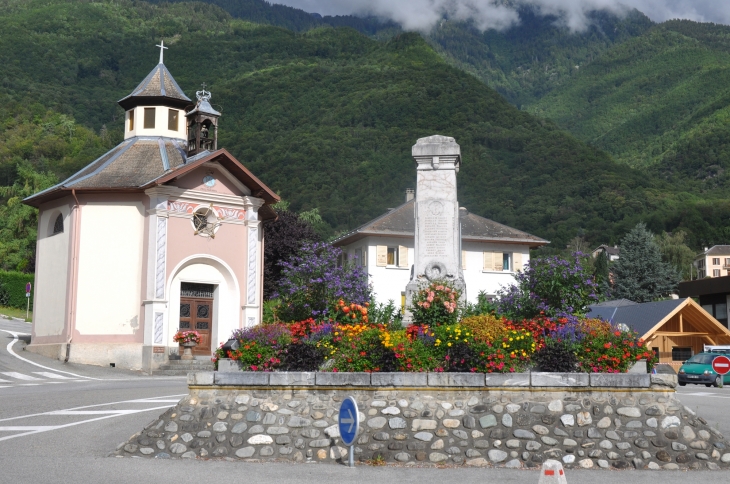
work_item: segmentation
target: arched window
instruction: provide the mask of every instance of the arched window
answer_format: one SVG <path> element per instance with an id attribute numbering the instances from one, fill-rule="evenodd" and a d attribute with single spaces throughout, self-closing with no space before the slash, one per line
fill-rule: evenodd
<path id="1" fill-rule="evenodd" d="M 64 231 L 64 225 L 63 218 L 62 214 L 58 214 L 58 215 L 55 220 L 53 227 L 52 235 L 65 232 Z"/>

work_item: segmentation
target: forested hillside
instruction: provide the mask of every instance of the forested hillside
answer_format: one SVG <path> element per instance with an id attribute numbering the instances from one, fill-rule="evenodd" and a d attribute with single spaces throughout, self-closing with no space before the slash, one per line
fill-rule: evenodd
<path id="1" fill-rule="evenodd" d="M 581 138 L 609 152 L 619 161 L 637 167 L 655 166 L 654 171 L 661 176 L 678 176 L 677 180 L 702 181 L 703 188 L 728 187 L 726 170 L 730 165 L 730 133 L 728 122 L 730 99 L 730 27 L 686 21 L 672 21 L 658 25 L 644 34 L 613 47 L 584 68 L 570 80 L 527 109 L 532 113 L 552 119 Z"/>
<path id="2" fill-rule="evenodd" d="M 550 15 L 541 15 L 528 5 L 518 9 L 519 24 L 502 32 L 492 29 L 482 31 L 471 22 L 445 19 L 428 32 L 421 33 L 425 40 L 449 63 L 476 76 L 518 107 L 534 102 L 571 77 L 582 67 L 614 45 L 646 32 L 654 24 L 643 14 L 634 10 L 622 18 L 612 14 L 596 11 L 588 14 L 590 24 L 585 31 L 574 32 L 562 25 L 557 17 Z M 353 16 L 320 16 L 298 9 L 261 0 L 202 0 L 206 3 L 218 5 L 236 18 L 277 26 L 300 32 L 324 26 L 341 27 L 346 25 L 374 38 L 386 38 L 400 33 L 399 27 L 392 22 L 373 18 L 360 18 Z"/>
<path id="3" fill-rule="evenodd" d="M 221 110 L 220 143 L 287 200 L 296 211 L 318 207 L 325 221 L 338 231 L 351 228 L 402 202 L 405 189 L 414 185 L 416 175 L 409 151 L 417 138 L 437 133 L 456 137 L 462 147 L 463 167 L 459 177 L 459 201 L 471 211 L 549 239 L 559 248 L 579 233 L 592 242 L 614 242 L 641 219 L 656 231 L 688 227 L 694 245 L 727 239 L 730 205 L 681 191 L 673 182 L 656 179 L 613 160 L 550 123 L 517 109 L 475 77 L 449 65 L 417 34 L 402 34 L 380 42 L 349 28 L 319 28 L 300 32 L 234 19 L 218 7 L 197 3 L 153 4 L 123 0 L 91 3 L 58 0 L 8 1 L 1 15 L 0 44 L 13 47 L 0 50 L 0 60 L 5 68 L 0 86 L 0 168 L 9 187 L 20 163 L 62 178 L 120 140 L 123 113 L 115 101 L 129 93 L 157 62 L 159 38 L 170 46 L 164 62 L 190 97 L 203 81 L 213 93 L 212 103 Z M 0 243 L 11 228 L 0 226 Z"/>

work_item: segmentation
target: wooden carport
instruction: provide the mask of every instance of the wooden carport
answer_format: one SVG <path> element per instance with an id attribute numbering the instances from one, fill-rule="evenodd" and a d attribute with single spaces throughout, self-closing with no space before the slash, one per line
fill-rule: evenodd
<path id="1" fill-rule="evenodd" d="M 672 354 L 672 348 L 692 348 L 692 354 L 703 352 L 704 344 L 715 345 L 730 345 L 730 331 L 720 323 L 691 298 L 686 298 L 677 307 L 658 322 L 648 331 L 641 336 L 649 348 L 658 348 L 660 363 L 666 363 L 678 367 L 682 364 L 682 361 L 673 361 Z"/>
<path id="2" fill-rule="evenodd" d="M 670 364 L 676 369 L 692 355 L 702 352 L 705 345 L 730 345 L 730 331 L 691 298 L 687 298 L 637 304 L 628 300 L 609 301 L 590 306 L 589 317 L 597 317 L 618 325 L 625 325 L 637 332 L 646 343 L 647 347 L 658 353 L 660 363 Z"/>

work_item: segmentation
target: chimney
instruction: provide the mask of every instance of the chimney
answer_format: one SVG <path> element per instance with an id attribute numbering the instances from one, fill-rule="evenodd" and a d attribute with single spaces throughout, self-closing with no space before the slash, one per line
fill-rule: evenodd
<path id="1" fill-rule="evenodd" d="M 408 188 L 410 189 L 406 189 L 406 202 L 408 202 L 414 199 L 415 195 L 415 191 L 416 190 Z"/>

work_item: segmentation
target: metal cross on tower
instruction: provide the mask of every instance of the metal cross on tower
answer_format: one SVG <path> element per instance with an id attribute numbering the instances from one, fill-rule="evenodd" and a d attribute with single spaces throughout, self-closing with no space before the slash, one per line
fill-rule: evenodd
<path id="1" fill-rule="evenodd" d="M 155 46 L 160 48 L 160 53 L 159 64 L 162 64 L 163 62 L 163 54 L 165 49 L 168 49 L 168 47 L 165 47 L 164 44 L 164 40 L 161 40 L 161 44 Z"/>

